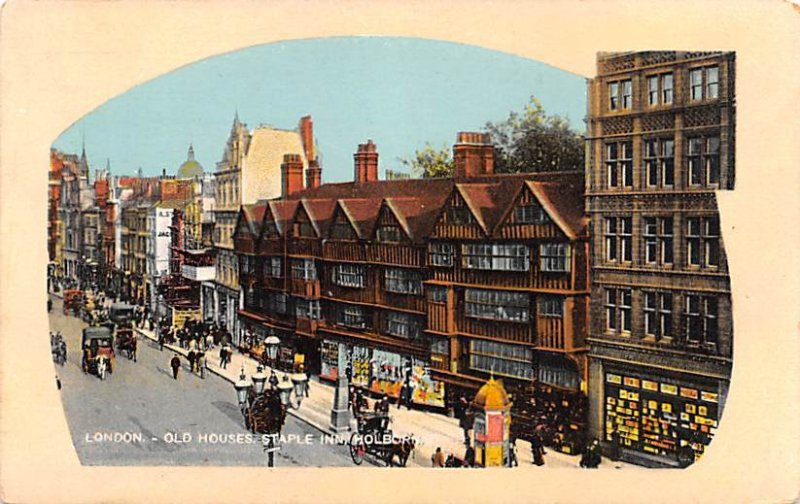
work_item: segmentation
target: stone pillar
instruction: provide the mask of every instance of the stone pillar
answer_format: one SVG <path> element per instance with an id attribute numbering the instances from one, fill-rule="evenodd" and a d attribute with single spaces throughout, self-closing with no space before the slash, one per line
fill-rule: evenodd
<path id="1" fill-rule="evenodd" d="M 334 401 L 331 412 L 331 428 L 334 432 L 339 433 L 349 430 L 350 426 L 350 412 L 348 408 L 348 402 L 349 386 L 346 375 L 345 370 L 347 366 L 347 351 L 344 343 L 338 342 L 338 361 L 337 359 L 338 372 L 337 385 L 335 391 Z"/>

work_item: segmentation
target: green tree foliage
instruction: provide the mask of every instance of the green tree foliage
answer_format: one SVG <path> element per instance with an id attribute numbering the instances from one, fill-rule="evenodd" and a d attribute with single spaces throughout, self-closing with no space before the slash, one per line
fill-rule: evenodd
<path id="1" fill-rule="evenodd" d="M 504 173 L 583 170 L 584 162 L 584 141 L 581 135 L 570 129 L 568 121 L 557 115 L 548 115 L 538 100 L 532 95 L 530 101 L 521 113 L 512 111 L 508 118 L 501 122 L 486 124 L 485 131 L 489 133 L 496 148 L 496 156 L 495 171 Z"/>
<path id="2" fill-rule="evenodd" d="M 414 157 L 410 159 L 406 158 L 400 158 L 400 162 L 404 165 L 410 168 L 412 175 L 416 178 L 432 178 L 449 177 L 453 175 L 454 169 L 454 164 L 450 147 L 445 143 L 441 149 L 436 149 L 432 144 L 428 142 L 423 149 L 415 151 Z"/>

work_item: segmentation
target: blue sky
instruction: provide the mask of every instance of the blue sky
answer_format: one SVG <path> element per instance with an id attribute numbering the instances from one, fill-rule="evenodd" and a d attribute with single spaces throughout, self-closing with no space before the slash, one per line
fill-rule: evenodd
<path id="1" fill-rule="evenodd" d="M 174 173 L 185 159 L 189 143 L 193 143 L 197 160 L 210 172 L 220 160 L 235 111 L 250 128 L 263 124 L 294 130 L 301 115 L 312 115 L 323 168 L 323 181 L 332 182 L 353 179 L 353 155 L 358 145 L 371 138 L 378 146 L 380 169 L 404 169 L 397 157 L 410 157 L 429 140 L 435 147 L 452 146 L 458 131 L 479 131 L 487 121 L 505 120 L 511 110 L 522 110 L 531 95 L 538 97 L 548 113 L 568 117 L 573 128 L 583 132 L 586 105 L 585 78 L 533 60 L 472 46 L 439 41 L 386 37 L 346 37 L 281 42 L 252 47 L 198 61 L 135 87 L 110 100 L 76 122 L 54 141 L 53 146 L 63 151 L 79 153 L 83 137 L 91 169 L 103 168 L 110 157 L 113 174 L 132 174 L 141 166 L 145 174 Z"/>

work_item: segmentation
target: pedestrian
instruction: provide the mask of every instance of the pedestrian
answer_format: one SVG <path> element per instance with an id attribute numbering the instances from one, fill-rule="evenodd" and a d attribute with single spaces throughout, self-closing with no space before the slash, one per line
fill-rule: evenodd
<path id="1" fill-rule="evenodd" d="M 138 350 L 138 339 L 135 333 L 132 337 L 131 345 L 132 345 L 131 351 L 132 351 L 133 360 L 136 364 L 137 360 Z"/>
<path id="2" fill-rule="evenodd" d="M 467 467 L 473 467 L 475 463 L 475 450 L 471 445 L 467 445 L 464 458 L 464 465 Z"/>
<path id="3" fill-rule="evenodd" d="M 197 365 L 198 369 L 201 379 L 205 379 L 206 371 L 206 358 L 204 352 L 200 351 L 197 356 Z"/>
<path id="4" fill-rule="evenodd" d="M 170 365 L 172 369 L 174 379 L 177 380 L 178 374 L 179 368 L 180 370 L 181 363 L 180 359 L 177 353 L 176 352 L 170 362 Z"/>
<path id="5" fill-rule="evenodd" d="M 518 452 L 515 438 L 510 439 L 509 456 L 509 467 L 516 467 L 519 465 L 517 456 Z"/>
<path id="6" fill-rule="evenodd" d="M 163 351 L 165 339 L 165 336 L 163 332 L 159 330 L 158 341 L 160 351 Z"/>
<path id="7" fill-rule="evenodd" d="M 434 453 L 431 458 L 432 463 L 432 467 L 442 468 L 445 467 L 445 456 L 442 451 L 441 447 L 437 447 Z"/>
<path id="8" fill-rule="evenodd" d="M 61 390 L 62 386 L 61 382 L 57 374 L 56 377 L 56 381 L 57 389 L 60 390 Z"/>
<path id="9" fill-rule="evenodd" d="M 190 365 L 190 372 L 195 373 L 196 355 L 197 355 L 194 350 L 190 350 L 188 353 L 187 357 Z"/>
<path id="10" fill-rule="evenodd" d="M 276 389 L 279 382 L 279 380 L 274 370 L 271 370 L 271 373 L 268 381 L 272 389 Z"/>
<path id="11" fill-rule="evenodd" d="M 227 361 L 227 352 L 226 345 L 223 345 L 220 349 L 219 353 L 220 361 L 220 366 L 224 369 L 226 369 Z"/>
<path id="12" fill-rule="evenodd" d="M 580 461 L 580 467 L 585 468 L 597 468 L 601 461 L 601 457 L 598 440 L 594 439 L 586 445 Z"/>
<path id="13" fill-rule="evenodd" d="M 306 377 L 305 397 L 310 397 L 310 387 L 311 375 L 310 371 L 307 370 L 305 371 Z"/>
<path id="14" fill-rule="evenodd" d="M 534 432 L 531 441 L 532 463 L 538 466 L 541 466 L 545 464 L 544 457 L 545 452 L 542 441 L 540 437 L 539 432 Z"/>
<path id="15" fill-rule="evenodd" d="M 52 310 L 52 301 L 53 300 L 49 299 L 47 301 L 47 310 L 49 314 Z"/>

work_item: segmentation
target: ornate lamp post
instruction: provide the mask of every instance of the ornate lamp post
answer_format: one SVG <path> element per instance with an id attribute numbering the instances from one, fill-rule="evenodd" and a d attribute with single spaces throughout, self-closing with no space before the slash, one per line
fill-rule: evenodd
<path id="1" fill-rule="evenodd" d="M 246 427 L 255 433 L 266 434 L 263 438 L 264 451 L 268 454 L 268 467 L 274 467 L 274 452 L 281 449 L 276 444 L 285 420 L 286 410 L 290 400 L 290 395 L 293 388 L 287 377 L 278 386 L 278 390 L 265 388 L 267 377 L 260 365 L 257 371 L 251 378 L 253 383 L 248 382 L 243 366 L 238 380 L 234 385 L 239 403 Z"/>

